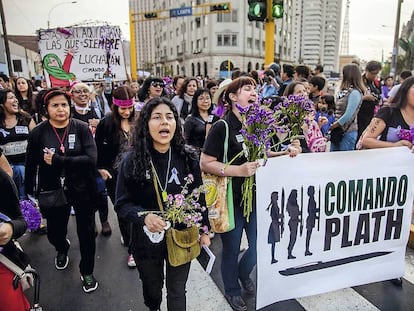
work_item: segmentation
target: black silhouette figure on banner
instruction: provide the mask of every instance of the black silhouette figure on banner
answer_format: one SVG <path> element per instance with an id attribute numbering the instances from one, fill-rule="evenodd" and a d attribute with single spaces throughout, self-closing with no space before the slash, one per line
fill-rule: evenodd
<path id="1" fill-rule="evenodd" d="M 280 212 L 278 204 L 278 199 L 279 197 L 278 192 L 271 192 L 271 201 L 266 210 L 268 212 L 270 208 L 270 214 L 272 221 L 269 228 L 268 237 L 268 243 L 271 244 L 271 264 L 279 262 L 275 258 L 275 244 L 280 241 L 283 234 L 283 225 L 284 215 Z M 282 201 L 282 212 L 283 210 L 283 203 Z"/>
<path id="2" fill-rule="evenodd" d="M 316 221 L 319 217 L 318 214 L 320 210 L 321 209 L 317 208 L 316 202 L 314 197 L 315 191 L 315 190 L 314 186 L 309 186 L 307 191 L 308 197 L 309 195 L 308 206 L 308 216 L 306 220 L 306 230 L 307 228 L 306 237 L 306 245 L 305 256 L 309 256 L 313 254 L 309 250 L 310 241 L 312 233 L 313 228 L 315 227 Z"/>
<path id="3" fill-rule="evenodd" d="M 288 259 L 295 259 L 296 257 L 292 255 L 292 251 L 296 242 L 298 230 L 298 225 L 301 221 L 300 217 L 301 213 L 297 200 L 297 190 L 293 189 L 290 194 L 287 201 L 287 205 L 286 209 L 288 213 L 290 218 L 288 223 L 290 231 L 290 238 L 288 248 Z"/>

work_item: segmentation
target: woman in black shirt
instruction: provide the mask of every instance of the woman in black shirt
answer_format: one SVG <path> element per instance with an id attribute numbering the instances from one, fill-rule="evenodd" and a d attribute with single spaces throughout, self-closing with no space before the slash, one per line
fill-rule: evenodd
<path id="1" fill-rule="evenodd" d="M 70 98 L 68 94 L 58 89 L 51 89 L 44 95 L 44 103 L 47 114 L 48 120 L 40 124 L 30 133 L 27 150 L 26 173 L 25 185 L 27 194 L 33 195 L 35 191 L 35 177 L 38 169 L 38 191 L 59 189 L 61 185 L 61 177 L 64 176 L 66 193 L 75 210 L 77 227 L 81 256 L 79 268 L 83 282 L 83 291 L 88 292 L 94 291 L 99 286 L 93 275 L 95 250 L 94 211 L 97 194 L 94 175 L 97 155 L 95 143 L 87 124 L 81 121 L 70 118 Z M 62 208 L 50 209 L 43 215 L 47 220 L 48 230 L 47 234 L 49 241 L 56 249 L 55 267 L 59 270 L 65 269 L 69 263 L 68 252 L 70 244 L 66 238 L 70 207 L 69 205 Z"/>
<path id="2" fill-rule="evenodd" d="M 184 125 L 184 135 L 186 144 L 194 147 L 200 155 L 201 149 L 203 147 L 206 135 L 206 127 L 207 123 L 213 123 L 219 119 L 218 117 L 212 114 L 213 107 L 212 106 L 212 101 L 210 91 L 207 89 L 203 88 L 197 90 L 194 95 L 192 101 L 190 115 L 186 119 Z"/>
<path id="3" fill-rule="evenodd" d="M 120 217 L 133 223 L 131 247 L 137 266 L 142 283 L 145 304 L 151 310 L 158 310 L 161 304 L 164 275 L 164 261 L 166 261 L 166 274 L 167 304 L 168 310 L 186 310 L 185 288 L 190 267 L 190 263 L 174 267 L 169 264 L 167 257 L 166 243 L 164 239 L 158 243 L 152 243 L 144 230 L 144 224 L 151 233 L 162 232 L 166 226 L 166 222 L 154 212 L 160 211 L 156 195 L 163 194 L 179 194 L 185 183 L 184 179 L 190 172 L 194 177 L 194 181 L 189 188 L 189 194 L 195 188 L 202 184 L 199 162 L 196 156 L 185 151 L 177 112 L 173 104 L 165 97 L 151 99 L 141 111 L 133 138 L 132 149 L 123 160 L 119 170 L 116 193 L 116 199 L 115 208 Z M 210 245 L 209 235 L 202 233 L 200 241 L 200 245 Z M 209 227 L 207 212 L 203 211 L 202 225 Z M 154 184 L 155 177 L 158 182 Z M 205 202 L 200 202 L 203 207 Z M 142 212 L 147 212 L 143 216 Z"/>
<path id="4" fill-rule="evenodd" d="M 97 167 L 99 172 L 106 184 L 108 194 L 113 204 L 115 204 L 115 190 L 118 173 L 118 167 L 122 158 L 125 153 L 131 146 L 131 136 L 133 124 L 135 120 L 134 97 L 134 92 L 129 86 L 120 86 L 113 91 L 113 100 L 112 112 L 104 117 L 98 124 L 95 135 L 95 140 L 97 147 L 98 154 Z M 130 268 L 136 266 L 130 247 L 130 223 L 118 217 L 119 226 L 124 245 L 128 247 L 128 259 L 127 263 Z"/>

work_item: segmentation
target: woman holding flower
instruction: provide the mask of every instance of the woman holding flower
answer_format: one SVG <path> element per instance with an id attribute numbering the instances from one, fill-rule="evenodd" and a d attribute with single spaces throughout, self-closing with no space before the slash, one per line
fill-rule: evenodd
<path id="1" fill-rule="evenodd" d="M 166 281 L 168 310 L 186 310 L 186 283 L 190 267 L 190 263 L 174 267 L 170 265 L 167 259 L 166 239 L 150 240 L 151 236 L 161 236 L 168 225 L 166 220 L 170 221 L 172 226 L 178 229 L 188 226 L 197 225 L 203 229 L 200 240 L 201 245 L 210 245 L 208 233 L 209 226 L 206 209 L 200 209 L 201 223 L 195 224 L 193 220 L 175 216 L 179 208 L 167 209 L 170 201 L 173 196 L 182 198 L 183 186 L 187 191 L 188 174 L 192 174 L 194 180 L 188 187 L 188 192 L 193 194 L 195 189 L 202 185 L 201 174 L 197 156 L 185 150 L 177 111 L 174 106 L 167 98 L 159 97 L 150 100 L 142 109 L 136 126 L 131 149 L 123 160 L 119 169 L 116 196 L 115 209 L 120 217 L 133 223 L 131 235 L 131 246 L 142 283 L 145 305 L 151 310 L 159 310 L 161 302 L 164 277 L 164 261 L 166 261 Z M 198 204 L 205 205 L 204 197 L 200 196 L 199 202 L 194 202 L 194 209 Z"/>
<path id="2" fill-rule="evenodd" d="M 256 85 L 254 79 L 247 77 L 239 77 L 231 82 L 227 87 L 224 100 L 232 107 L 224 117 L 229 129 L 228 150 L 227 159 L 235 159 L 231 165 L 220 162 L 223 157 L 223 147 L 226 130 L 224 122 L 216 122 L 211 129 L 205 143 L 200 162 L 202 171 L 219 176 L 232 176 L 235 229 L 226 233 L 220 234 L 223 246 L 221 271 L 224 284 L 226 298 L 234 310 L 248 310 L 241 296 L 241 288 L 238 280 L 240 279 L 244 289 L 250 294 L 255 294 L 255 287 L 253 282 L 250 278 L 250 274 L 256 263 L 256 240 L 257 236 L 256 219 L 256 210 L 254 206 L 248 221 L 243 215 L 242 200 L 242 186 L 246 178 L 255 174 L 259 165 L 258 161 L 248 162 L 244 155 L 238 156 L 243 151 L 243 137 L 240 133 L 242 126 L 242 117 L 240 111 L 236 106 L 236 102 L 241 107 L 245 108 L 257 101 Z M 246 231 L 249 247 L 238 263 L 238 256 L 240 252 L 241 235 L 244 229 Z"/>

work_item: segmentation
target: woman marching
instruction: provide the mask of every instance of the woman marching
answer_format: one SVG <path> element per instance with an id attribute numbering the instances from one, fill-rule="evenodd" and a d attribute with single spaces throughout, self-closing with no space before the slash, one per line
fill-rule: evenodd
<path id="1" fill-rule="evenodd" d="M 121 159 L 125 151 L 127 151 L 131 144 L 131 139 L 132 127 L 135 120 L 134 97 L 134 92 L 129 86 L 120 86 L 113 91 L 113 101 L 112 112 L 103 118 L 98 124 L 95 135 L 95 140 L 97 147 L 98 154 L 97 165 L 99 172 L 106 184 L 108 194 L 114 205 L 115 202 L 115 194 L 116 182 L 118 174 L 118 168 Z M 136 266 L 130 247 L 130 223 L 118 217 L 119 226 L 124 245 L 128 247 L 128 258 L 127 263 L 130 268 Z"/>
<path id="2" fill-rule="evenodd" d="M 76 212 L 76 220 L 81 256 L 81 260 L 79 265 L 84 292 L 91 292 L 97 289 L 98 284 L 93 275 L 95 251 L 95 237 L 94 224 L 95 204 L 97 196 L 96 185 L 94 175 L 97 155 L 96 146 L 87 124 L 81 121 L 70 118 L 70 98 L 67 93 L 59 89 L 50 89 L 44 96 L 44 104 L 48 119 L 40 124 L 30 133 L 27 150 L 25 189 L 27 193 L 32 195 L 42 191 L 59 189 L 63 179 L 66 194 L 70 202 L 62 207 L 42 212 L 47 221 L 48 230 L 47 235 L 49 241 L 56 249 L 55 267 L 59 270 L 66 269 L 69 262 L 68 251 L 71 245 L 66 238 L 68 221 L 70 212 L 70 204 L 72 204 Z M 35 192 L 35 182 L 37 169 L 38 171 L 38 188 Z"/>
<path id="3" fill-rule="evenodd" d="M 239 278 L 246 293 L 255 294 L 255 287 L 253 282 L 250 278 L 250 274 L 256 263 L 256 239 L 257 235 L 256 220 L 256 210 L 254 206 L 248 222 L 243 215 L 243 208 L 241 208 L 242 192 L 242 185 L 245 178 L 254 175 L 259 165 L 257 162 L 247 162 L 244 156 L 237 158 L 232 165 L 228 166 L 217 159 L 223 159 L 223 144 L 226 131 L 224 122 L 216 122 L 210 130 L 201 155 L 200 163 L 202 171 L 219 176 L 233 176 L 233 191 L 235 230 L 220 234 L 223 246 L 221 271 L 224 284 L 225 296 L 231 306 L 235 310 L 248 310 L 241 296 L 241 288 L 239 284 Z M 240 130 L 242 126 L 240 113 L 235 103 L 245 108 L 251 103 L 257 101 L 256 85 L 253 79 L 248 77 L 241 77 L 228 84 L 225 94 L 225 101 L 232 106 L 224 118 L 228 125 L 229 133 L 227 158 L 232 159 L 241 152 L 243 139 L 240 140 Z M 238 257 L 240 250 L 241 237 L 244 229 L 246 231 L 249 247 L 238 262 Z"/>
<path id="4" fill-rule="evenodd" d="M 159 310 L 161 304 L 164 275 L 164 261 L 166 261 L 166 274 L 167 304 L 168 310 L 186 310 L 186 284 L 189 272 L 190 263 L 174 267 L 169 264 L 167 257 L 167 252 L 165 239 L 157 243 L 151 242 L 148 235 L 164 231 L 167 223 L 157 214 L 161 209 L 160 193 L 173 195 L 180 193 L 185 183 L 185 178 L 190 172 L 194 177 L 194 181 L 190 186 L 189 192 L 202 184 L 199 163 L 196 156 L 185 151 L 178 115 L 174 105 L 167 99 L 163 97 L 151 99 L 142 109 L 134 132 L 132 148 L 123 160 L 119 170 L 117 183 L 115 208 L 120 217 L 133 223 L 131 242 L 132 250 L 143 286 L 143 292 L 145 304 L 150 310 Z M 207 232 L 202 232 L 199 244 L 208 246 L 210 242 Z M 207 213 L 203 212 L 202 225 L 209 227 Z"/>
<path id="5" fill-rule="evenodd" d="M 28 113 L 19 108 L 17 99 L 14 93 L 8 89 L 0 89 L 0 145 L 3 149 L 3 152 L 13 169 L 13 178 L 18 190 L 19 199 L 25 199 L 26 195 L 24 188 L 26 150 L 29 133 L 36 125 Z"/>

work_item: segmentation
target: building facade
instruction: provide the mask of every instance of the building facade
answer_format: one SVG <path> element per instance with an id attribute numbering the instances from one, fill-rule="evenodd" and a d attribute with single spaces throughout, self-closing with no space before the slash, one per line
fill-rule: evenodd
<path id="1" fill-rule="evenodd" d="M 138 18 L 134 21 L 135 43 L 137 70 L 146 70 L 158 75 L 175 75 L 219 77 L 227 77 L 236 66 L 244 71 L 263 69 L 264 65 L 265 43 L 264 22 L 250 22 L 247 17 L 248 1 L 231 0 L 232 13 L 219 13 L 196 16 L 184 16 L 161 19 L 150 19 Z M 342 8 L 342 0 L 285 0 L 284 5 L 285 14 L 283 18 L 275 20 L 275 31 L 274 36 L 275 44 L 274 59 L 282 63 L 303 64 L 312 67 L 319 63 L 323 64 L 328 72 L 338 70 L 339 60 L 340 25 Z M 193 7 L 194 13 L 198 7 L 218 1 L 198 0 L 191 1 L 175 0 L 154 1 L 150 0 L 130 1 L 130 10 L 133 16 L 147 12 L 157 11 L 160 17 L 167 16 L 169 10 L 182 7 Z"/>

